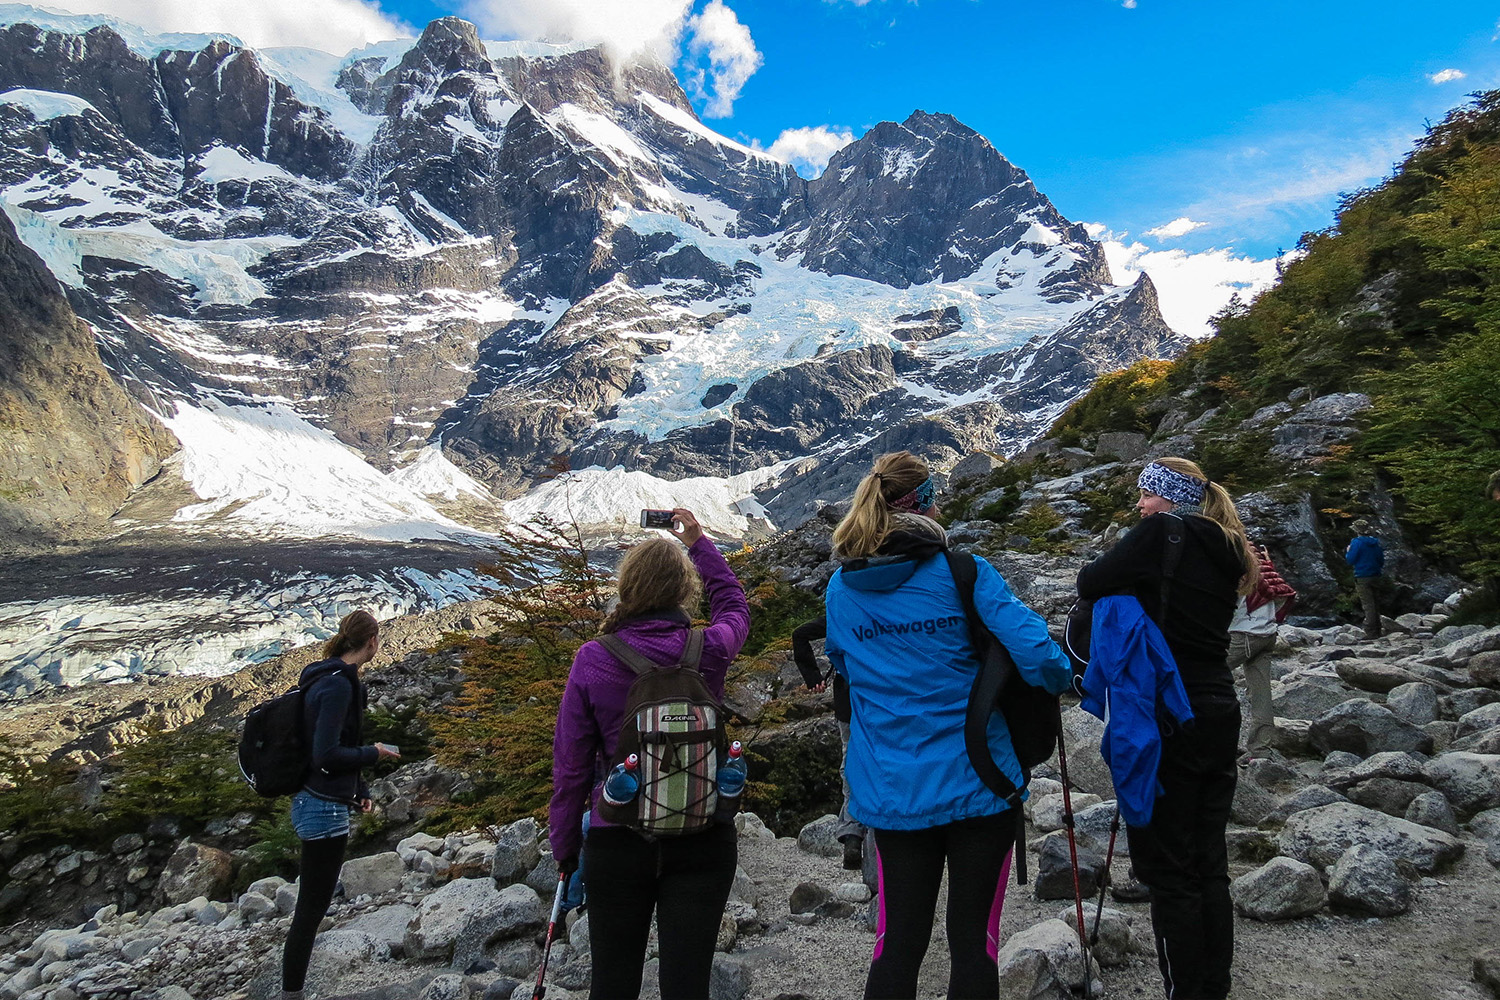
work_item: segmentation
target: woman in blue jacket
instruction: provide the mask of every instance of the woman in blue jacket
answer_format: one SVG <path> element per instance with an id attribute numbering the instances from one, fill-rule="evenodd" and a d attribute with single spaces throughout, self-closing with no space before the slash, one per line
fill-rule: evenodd
<path id="1" fill-rule="evenodd" d="M 997 997 L 999 928 L 1015 827 L 1006 802 L 982 783 L 966 753 L 963 731 L 968 697 L 979 667 L 958 590 L 944 557 L 946 534 L 935 520 L 934 488 L 925 463 L 905 452 L 882 456 L 858 486 L 851 510 L 833 534 L 834 549 L 844 562 L 826 587 L 827 655 L 848 684 L 853 717 L 846 766 L 852 816 L 875 831 L 880 887 L 875 944 L 865 998 L 910 998 L 916 995 L 918 974 L 930 937 L 944 866 L 949 872 L 947 931 L 950 954 L 949 997 Z M 1056 693 L 1069 687 L 1069 665 L 1041 618 L 1015 598 L 998 572 L 981 559 L 974 601 L 989 630 L 1003 643 L 1028 681 Z M 988 734 L 995 763 L 1019 786 L 1022 774 L 1002 715 L 994 713 Z"/>

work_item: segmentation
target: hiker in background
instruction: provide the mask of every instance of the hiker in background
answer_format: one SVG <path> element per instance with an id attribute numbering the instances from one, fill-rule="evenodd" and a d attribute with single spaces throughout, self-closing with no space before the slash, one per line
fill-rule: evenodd
<path id="1" fill-rule="evenodd" d="M 1108 551 L 1079 571 L 1078 594 L 1091 601 L 1114 595 L 1132 595 L 1161 630 L 1181 678 L 1194 718 L 1183 727 L 1162 728 L 1157 780 L 1161 789 L 1148 824 L 1127 826 L 1134 872 L 1150 889 L 1152 923 L 1167 997 L 1218 1000 L 1228 997 L 1234 938 L 1225 835 L 1236 784 L 1240 707 L 1227 661 L 1230 627 L 1239 595 L 1255 591 L 1260 561 L 1251 549 L 1231 497 L 1189 460 L 1167 456 L 1148 465 L 1138 478 L 1140 522 Z M 1173 576 L 1163 586 L 1166 546 L 1183 545 Z M 1163 593 L 1171 611 L 1162 621 Z"/>
<path id="2" fill-rule="evenodd" d="M 1246 766 L 1254 760 L 1268 758 L 1272 755 L 1275 730 L 1271 691 L 1270 655 L 1276 641 L 1278 627 L 1284 620 L 1297 593 L 1277 572 L 1265 547 L 1256 545 L 1254 550 L 1259 559 L 1259 582 L 1253 592 L 1240 598 L 1230 628 L 1229 669 L 1243 668 L 1251 718 L 1245 751 L 1239 758 L 1240 766 Z"/>
<path id="3" fill-rule="evenodd" d="M 1356 533 L 1346 550 L 1345 559 L 1354 572 L 1356 590 L 1363 609 L 1365 638 L 1370 641 L 1379 638 L 1382 631 L 1381 614 L 1378 594 L 1384 562 L 1384 549 L 1369 522 L 1363 518 L 1353 521 L 1351 528 Z"/>
<path id="4" fill-rule="evenodd" d="M 847 683 L 838 671 L 832 671 L 833 706 L 841 741 L 841 766 L 842 801 L 838 816 L 838 838 L 843 845 L 843 868 L 857 872 L 863 865 L 863 844 L 867 828 L 849 813 L 850 794 L 846 768 L 850 730 L 851 709 Z M 826 617 L 821 616 L 799 626 L 792 634 L 794 660 L 808 690 L 821 693 L 828 683 L 825 673 L 819 668 L 812 643 L 825 639 L 827 632 Z"/>
<path id="5" fill-rule="evenodd" d="M 945 558 L 946 533 L 935 520 L 934 488 L 926 464 L 907 452 L 881 456 L 857 488 L 851 510 L 833 533 L 834 552 L 843 562 L 826 588 L 827 656 L 848 684 L 853 718 L 846 764 L 852 816 L 873 829 L 879 870 L 879 896 L 876 939 L 864 995 L 868 998 L 912 998 L 929 941 L 945 864 L 948 871 L 947 938 L 950 952 L 949 997 L 997 997 L 999 926 L 1016 827 L 1008 802 L 984 785 L 968 756 L 964 736 L 968 698 L 980 668 L 957 584 Z M 1040 617 L 1015 598 L 1000 575 L 986 561 L 978 559 L 974 602 L 983 621 L 1010 653 L 1026 681 L 1057 694 L 1069 686 L 1069 664 Z M 1019 787 L 1024 780 L 1002 715 L 995 713 L 989 723 L 989 748 L 996 764 Z"/>
<path id="6" fill-rule="evenodd" d="M 596 639 L 584 644 L 575 656 L 559 711 L 555 737 L 549 839 L 561 871 L 572 873 L 582 852 L 588 873 L 589 936 L 592 959 L 591 999 L 610 1000 L 638 996 L 654 910 L 658 926 L 660 995 L 665 1000 L 694 1000 L 707 996 L 714 948 L 737 865 L 737 836 L 732 822 L 716 822 L 700 832 L 650 839 L 633 829 L 613 824 L 600 815 L 602 784 L 595 781 L 616 755 L 629 693 L 638 675 Z M 691 614 L 707 589 L 712 623 L 703 631 L 698 669 L 711 696 L 722 699 L 725 674 L 749 635 L 749 607 L 738 579 L 688 509 L 674 510 L 680 541 L 660 536 L 637 545 L 623 558 L 618 571 L 619 602 L 601 625 L 601 634 L 616 637 L 651 662 L 668 667 L 681 661 L 690 639 Z M 587 839 L 579 833 L 583 810 L 592 809 Z"/>
<path id="7" fill-rule="evenodd" d="M 304 693 L 303 709 L 305 745 L 311 748 L 310 769 L 303 788 L 291 800 L 291 821 L 302 844 L 297 902 L 283 952 L 282 997 L 301 1000 L 315 936 L 335 892 L 350 831 L 350 809 L 368 812 L 374 807 L 360 770 L 382 759 L 399 759 L 398 749 L 384 744 L 360 745 L 367 693 L 359 675 L 361 666 L 371 661 L 380 650 L 379 626 L 372 614 L 361 610 L 343 617 L 338 632 L 324 644 L 324 659 L 303 668 L 298 685 Z"/>

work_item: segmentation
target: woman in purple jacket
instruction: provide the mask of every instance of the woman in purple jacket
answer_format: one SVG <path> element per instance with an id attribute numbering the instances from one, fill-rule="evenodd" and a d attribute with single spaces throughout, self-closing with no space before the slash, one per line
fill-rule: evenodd
<path id="1" fill-rule="evenodd" d="M 738 862 L 734 825 L 723 822 L 697 834 L 650 840 L 630 829 L 609 824 L 594 811 L 585 843 L 592 967 L 591 1000 L 618 1000 L 639 995 L 652 913 L 656 911 L 660 961 L 659 981 L 662 1000 L 707 997 L 715 941 Z M 707 589 L 711 612 L 699 668 L 712 695 L 722 699 L 726 670 L 745 642 L 749 631 L 749 608 L 739 580 L 689 510 L 675 509 L 682 544 L 664 536 L 644 542 L 626 555 L 618 571 L 619 603 L 602 624 L 601 632 L 613 633 L 649 659 L 668 667 L 679 662 L 702 590 Z M 582 812 L 598 805 L 602 767 L 614 757 L 628 692 L 637 676 L 596 641 L 581 646 L 571 668 L 556 726 L 549 838 L 561 870 L 571 872 L 579 865 Z"/>

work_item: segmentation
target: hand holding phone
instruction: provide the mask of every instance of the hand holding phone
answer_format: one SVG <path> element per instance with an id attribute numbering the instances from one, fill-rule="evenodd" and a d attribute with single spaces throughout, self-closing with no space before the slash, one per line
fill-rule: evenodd
<path id="1" fill-rule="evenodd" d="M 643 509 L 641 513 L 640 522 L 642 528 L 655 529 L 674 530 L 674 521 L 676 516 L 673 510 L 653 509 Z"/>
<path id="2" fill-rule="evenodd" d="M 380 759 L 400 759 L 399 747 L 393 745 L 382 743 L 375 743 L 374 745 Z"/>

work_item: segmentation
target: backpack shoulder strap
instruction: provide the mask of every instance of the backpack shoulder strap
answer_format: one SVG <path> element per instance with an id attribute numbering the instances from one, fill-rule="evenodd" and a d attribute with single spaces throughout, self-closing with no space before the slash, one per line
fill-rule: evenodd
<path id="1" fill-rule="evenodd" d="M 700 662 L 704 644 L 705 633 L 703 628 L 689 628 L 687 638 L 678 666 L 696 670 Z"/>
<path id="2" fill-rule="evenodd" d="M 1012 802 L 1012 808 L 1019 807 L 1018 789 L 993 760 L 988 741 L 988 725 L 999 695 L 1014 666 L 1008 654 L 978 616 L 974 595 L 977 578 L 977 562 L 972 555 L 945 550 L 945 555 L 967 618 L 979 668 L 971 689 L 966 710 L 964 729 L 965 748 L 971 764 L 984 785 L 996 794 Z"/>
<path id="3" fill-rule="evenodd" d="M 1168 511 L 1168 515 L 1177 523 L 1168 525 L 1163 556 L 1159 600 L 1158 627 L 1163 629 L 1168 618 L 1172 584 L 1181 561 L 1184 544 L 1185 519 Z"/>
<path id="4" fill-rule="evenodd" d="M 660 669 L 662 665 L 651 660 L 613 633 L 607 633 L 600 636 L 595 640 L 618 660 L 638 675 L 643 675 L 655 670 Z"/>

